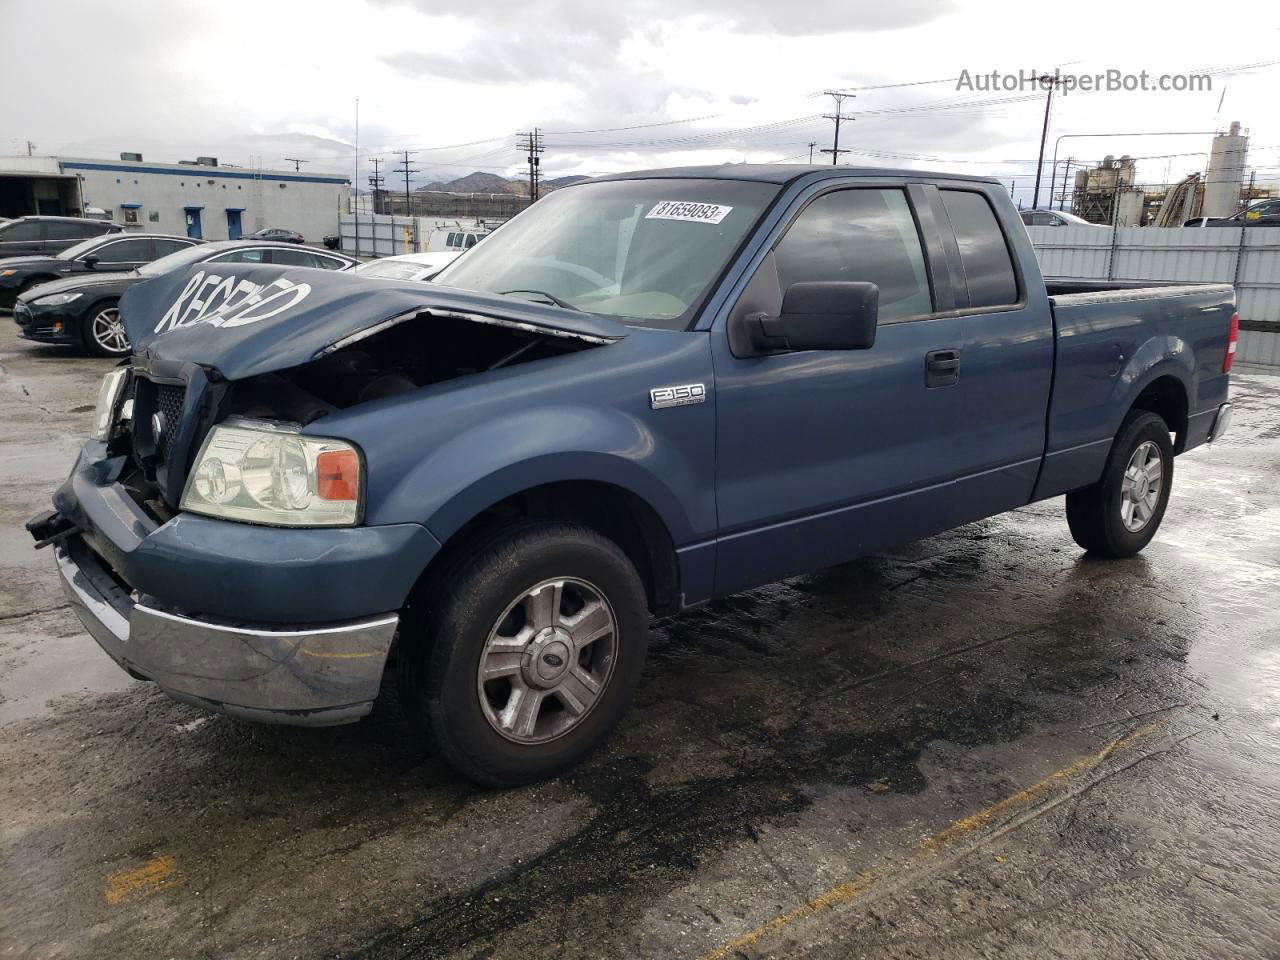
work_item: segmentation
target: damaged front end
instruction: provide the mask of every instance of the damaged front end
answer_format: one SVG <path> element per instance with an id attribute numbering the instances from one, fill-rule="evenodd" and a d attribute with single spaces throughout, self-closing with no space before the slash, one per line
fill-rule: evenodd
<path id="1" fill-rule="evenodd" d="M 626 329 L 608 320 L 523 302 L 412 283 L 396 283 L 318 271 L 234 266 L 231 275 L 200 268 L 133 287 L 121 303 L 134 355 L 114 373 L 100 403 L 96 434 L 85 446 L 71 475 L 54 496 L 54 512 L 35 517 L 29 526 L 39 545 L 52 546 L 65 593 L 88 631 L 134 677 L 153 680 L 174 697 L 237 716 L 293 724 L 342 724 L 369 712 L 407 594 L 441 545 L 418 523 L 361 524 L 359 509 L 314 516 L 281 512 L 184 507 L 184 491 L 202 484 L 215 500 L 218 483 L 235 484 L 267 509 L 280 489 L 300 502 L 349 499 L 363 505 L 362 461 L 357 446 L 308 428 L 332 412 L 442 383 L 601 346 L 625 337 Z M 205 449 L 248 435 L 241 463 L 215 462 Z M 287 456 L 303 452 L 292 473 Z"/>

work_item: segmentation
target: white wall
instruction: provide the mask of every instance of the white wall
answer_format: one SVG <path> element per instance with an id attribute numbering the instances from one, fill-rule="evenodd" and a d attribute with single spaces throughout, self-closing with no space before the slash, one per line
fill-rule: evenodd
<path id="1" fill-rule="evenodd" d="M 1129 227 L 1116 229 L 1084 226 L 1027 228 L 1045 277 L 1060 277 L 1233 283 L 1242 324 L 1275 329 L 1242 329 L 1237 354 L 1239 362 L 1280 366 L 1280 228 L 1175 228 Z"/>
<path id="2" fill-rule="evenodd" d="M 244 208 L 240 215 L 244 235 L 264 227 L 280 227 L 300 231 L 308 241 L 318 244 L 325 235 L 338 233 L 338 215 L 346 210 L 349 189 L 344 177 L 283 171 L 258 171 L 250 169 L 187 165 L 136 163 L 59 157 L 62 171 L 80 176 L 84 203 L 105 209 L 116 223 L 126 223 L 125 204 L 138 204 L 138 231 L 186 235 L 187 229 L 185 206 L 199 207 L 203 239 L 228 240 L 227 208 Z"/>

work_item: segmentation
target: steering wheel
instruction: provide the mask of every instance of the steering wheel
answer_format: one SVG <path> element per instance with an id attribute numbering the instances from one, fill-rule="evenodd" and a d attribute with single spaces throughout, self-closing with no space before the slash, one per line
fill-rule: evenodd
<path id="1" fill-rule="evenodd" d="M 583 280 L 597 287 L 606 287 L 616 283 L 613 279 L 606 277 L 591 269 L 582 265 L 545 258 L 529 258 L 520 266 L 529 265 L 535 265 L 541 268 L 551 268 L 579 280 Z"/>

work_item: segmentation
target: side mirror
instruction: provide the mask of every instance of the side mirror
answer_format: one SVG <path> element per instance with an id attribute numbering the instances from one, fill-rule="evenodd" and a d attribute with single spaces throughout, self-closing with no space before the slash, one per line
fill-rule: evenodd
<path id="1" fill-rule="evenodd" d="M 759 314 L 747 318 L 753 346 L 762 352 L 814 350 L 851 350 L 872 348 L 876 337 L 879 289 L 877 284 L 868 282 L 818 281 L 791 284 L 784 296 L 781 314 L 775 317 Z"/>
<path id="2" fill-rule="evenodd" d="M 90 269 L 95 269 L 99 261 L 99 257 L 95 254 L 92 253 L 85 256 L 81 261 Z"/>

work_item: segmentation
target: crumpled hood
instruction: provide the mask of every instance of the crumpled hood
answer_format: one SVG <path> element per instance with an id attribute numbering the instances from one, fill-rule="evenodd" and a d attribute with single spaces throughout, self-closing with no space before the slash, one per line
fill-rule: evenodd
<path id="1" fill-rule="evenodd" d="M 487 293 L 477 293 L 423 282 L 370 279 L 351 273 L 292 267 L 234 264 L 202 264 L 132 286 L 120 301 L 126 332 L 135 353 L 165 366 L 193 363 L 212 368 L 233 381 L 305 363 L 334 346 L 395 322 L 430 323 L 432 316 L 446 315 L 605 344 L 627 336 L 627 327 L 606 318 Z"/>

